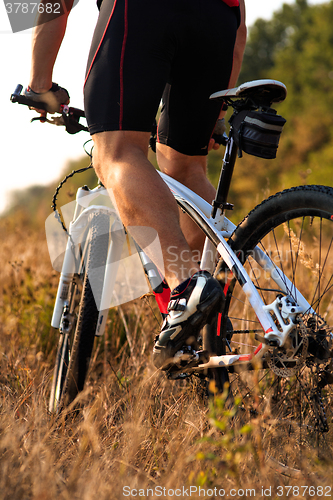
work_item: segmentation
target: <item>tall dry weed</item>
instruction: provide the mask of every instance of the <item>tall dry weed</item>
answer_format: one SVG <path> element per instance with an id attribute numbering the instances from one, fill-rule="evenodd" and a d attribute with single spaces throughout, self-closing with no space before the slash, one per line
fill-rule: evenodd
<path id="1" fill-rule="evenodd" d="M 0 367 L 0 499 L 110 500 L 138 496 L 146 498 L 213 498 L 228 497 L 276 498 L 285 486 L 332 487 L 332 464 L 319 463 L 315 471 L 307 471 L 300 477 L 286 477 L 269 466 L 263 455 L 260 432 L 264 422 L 258 415 L 250 425 L 240 425 L 236 413 L 225 405 L 223 398 L 209 403 L 205 396 L 201 380 L 170 381 L 154 369 L 151 360 L 151 347 L 158 325 L 153 302 L 138 301 L 123 308 L 123 316 L 116 311 L 110 311 L 107 335 L 98 341 L 86 390 L 79 397 L 79 410 L 73 405 L 57 418 L 47 411 L 50 382 L 55 354 L 56 332 L 50 332 L 49 327 L 58 276 L 50 266 L 43 233 L 15 231 L 3 222 L 0 261 L 1 310 Z M 126 339 L 126 327 L 131 332 L 135 347 L 131 354 Z"/>

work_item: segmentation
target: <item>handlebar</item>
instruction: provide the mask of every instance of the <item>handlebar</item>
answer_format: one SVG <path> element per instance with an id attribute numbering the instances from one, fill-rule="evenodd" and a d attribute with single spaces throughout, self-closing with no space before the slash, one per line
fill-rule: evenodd
<path id="1" fill-rule="evenodd" d="M 31 120 L 31 122 L 36 120 L 43 121 L 56 125 L 65 126 L 67 133 L 74 134 L 81 131 L 88 131 L 88 127 L 84 126 L 79 122 L 80 118 L 85 117 L 84 111 L 78 108 L 70 107 L 66 105 L 61 105 L 60 108 L 59 116 L 52 117 L 52 119 L 47 119 L 43 117 L 36 117 Z M 33 108 L 37 108 L 46 111 L 46 105 L 41 102 L 37 102 L 21 94 L 23 87 L 21 84 L 18 84 L 10 98 L 11 102 L 20 104 L 28 106 Z"/>
<path id="2" fill-rule="evenodd" d="M 21 91 L 23 90 L 23 86 L 20 84 L 18 84 L 14 92 L 11 96 L 10 100 L 14 103 L 18 102 L 17 103 L 25 105 L 31 107 L 35 107 L 35 109 L 38 105 L 38 109 L 46 110 L 46 105 L 42 103 L 37 103 L 31 99 L 30 99 L 23 95 L 21 95 Z"/>
<path id="3" fill-rule="evenodd" d="M 44 122 L 45 121 L 54 125 L 58 125 L 65 126 L 67 133 L 74 134 L 80 131 L 88 131 L 89 128 L 79 123 L 80 118 L 85 118 L 85 112 L 78 108 L 70 107 L 66 105 L 61 105 L 59 114 L 62 116 L 54 117 L 50 120 L 43 117 L 36 117 L 31 120 L 31 122 L 38 120 Z M 11 102 L 20 104 L 35 108 L 41 109 L 46 111 L 46 105 L 41 102 L 36 102 L 21 94 L 23 88 L 22 84 L 18 84 L 10 98 Z M 216 143 L 226 146 L 228 137 L 224 132 L 220 133 L 216 132 L 212 136 Z"/>

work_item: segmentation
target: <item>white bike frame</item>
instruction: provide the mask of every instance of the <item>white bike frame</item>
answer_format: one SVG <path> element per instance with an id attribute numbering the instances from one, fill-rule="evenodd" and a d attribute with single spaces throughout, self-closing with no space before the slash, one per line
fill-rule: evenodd
<path id="1" fill-rule="evenodd" d="M 216 252 L 222 257 L 232 275 L 235 276 L 252 307 L 263 329 L 264 336 L 262 342 L 253 353 L 240 355 L 230 354 L 219 356 L 212 356 L 208 362 L 184 371 L 196 371 L 208 368 L 247 364 L 256 356 L 259 360 L 271 345 L 283 346 L 291 330 L 295 327 L 295 318 L 297 314 L 306 312 L 315 313 L 300 291 L 295 291 L 294 298 L 297 302 L 290 305 L 286 297 L 277 299 L 270 304 L 265 305 L 251 279 L 236 255 L 226 241 L 234 231 L 236 227 L 219 208 L 214 220 L 211 216 L 212 206 L 182 184 L 163 173 L 159 172 L 162 178 L 169 188 L 179 205 L 198 225 L 205 234 L 206 238 L 202 258 L 201 268 L 213 273 L 216 261 Z M 115 211 L 109 207 L 97 205 L 86 206 L 85 197 L 89 195 L 89 202 L 102 194 L 109 196 L 104 188 L 98 187 L 90 191 L 80 188 L 77 193 L 75 214 L 69 230 L 70 236 L 67 244 L 52 321 L 52 326 L 61 330 L 62 315 L 67 302 L 68 290 L 75 274 L 76 257 L 73 242 L 73 235 L 75 235 L 75 244 L 79 241 L 87 226 L 87 215 L 92 212 L 97 213 L 106 213 L 115 218 Z M 101 303 L 106 303 L 105 296 L 111 297 L 120 259 L 120 254 L 126 233 L 118 230 L 123 227 L 119 219 L 116 222 L 118 238 L 112 238 L 112 230 L 107 262 L 112 264 L 106 267 Z M 253 256 L 259 266 L 269 273 L 279 288 L 288 296 L 292 286 L 291 282 L 284 274 L 258 246 L 253 251 Z M 100 310 L 96 335 L 101 336 L 104 332 L 108 309 Z M 277 326 L 272 317 L 271 312 L 273 312 Z M 280 307 L 276 306 L 279 301 Z"/>
<path id="2" fill-rule="evenodd" d="M 261 358 L 267 350 L 271 341 L 276 342 L 280 347 L 284 344 L 289 333 L 295 326 L 294 320 L 296 315 L 306 311 L 314 313 L 310 305 L 298 290 L 293 293 L 298 303 L 288 307 L 286 299 L 282 297 L 283 307 L 281 312 L 276 304 L 282 300 L 277 298 L 272 304 L 265 305 L 258 292 L 240 261 L 227 242 L 236 227 L 219 208 L 215 219 L 211 218 L 212 206 L 200 197 L 177 181 L 160 172 L 161 176 L 170 189 L 179 205 L 199 226 L 207 234 L 202 257 L 202 269 L 213 273 L 216 261 L 214 257 L 214 250 L 222 257 L 230 272 L 234 275 L 241 286 L 253 309 L 263 329 L 265 343 L 261 343 L 253 353 L 240 355 L 231 354 L 211 357 L 208 363 L 200 365 L 200 369 L 246 364 L 255 357 Z M 292 287 L 290 280 L 283 273 L 259 247 L 256 247 L 252 255 L 260 267 L 269 273 L 279 288 L 288 296 Z M 273 320 L 270 311 L 274 312 L 275 317 L 279 324 L 279 329 Z"/>

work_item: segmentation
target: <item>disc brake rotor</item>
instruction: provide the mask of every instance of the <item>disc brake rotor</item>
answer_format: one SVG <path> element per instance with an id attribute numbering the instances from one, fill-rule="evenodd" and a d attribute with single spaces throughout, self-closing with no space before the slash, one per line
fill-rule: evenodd
<path id="1" fill-rule="evenodd" d="M 297 372 L 305 362 L 307 355 L 309 341 L 306 328 L 303 323 L 299 323 L 289 335 L 284 346 L 281 348 L 275 348 L 272 350 L 267 352 L 266 357 L 268 366 L 278 377 L 289 378 Z"/>

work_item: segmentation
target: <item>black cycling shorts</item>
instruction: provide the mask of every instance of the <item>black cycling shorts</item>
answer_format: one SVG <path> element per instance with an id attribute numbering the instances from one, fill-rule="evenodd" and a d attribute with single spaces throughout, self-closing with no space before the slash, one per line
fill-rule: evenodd
<path id="1" fill-rule="evenodd" d="M 207 146 L 220 111 L 221 103 L 210 101 L 209 96 L 214 92 L 227 88 L 232 68 L 233 51 L 240 15 L 238 7 L 230 7 L 220 0 L 103 0 L 98 21 L 95 29 L 88 61 L 85 88 L 85 107 L 87 120 L 91 135 L 103 131 L 126 130 L 150 132 L 162 98 L 162 110 L 158 126 L 158 141 L 184 154 L 191 155 L 207 155 Z"/>

